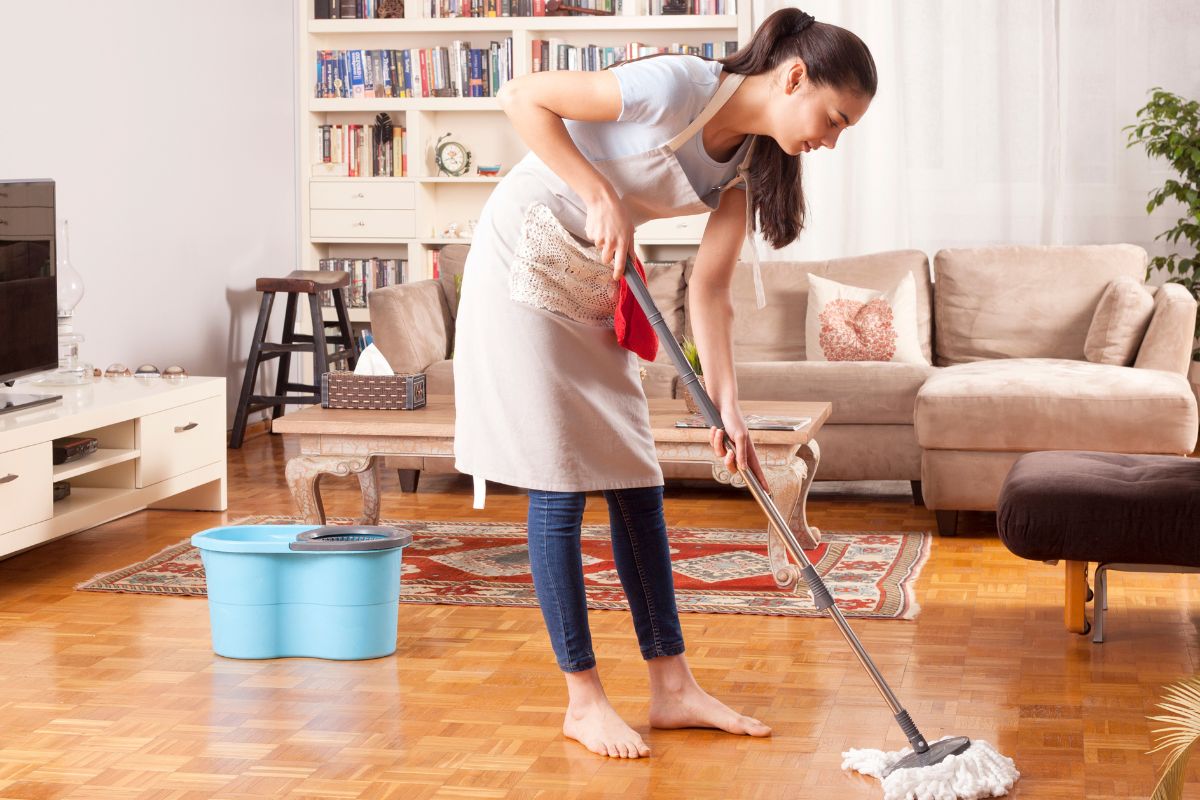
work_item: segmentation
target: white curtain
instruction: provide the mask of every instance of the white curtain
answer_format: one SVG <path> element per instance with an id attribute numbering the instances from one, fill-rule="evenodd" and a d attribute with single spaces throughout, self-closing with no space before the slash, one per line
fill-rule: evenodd
<path id="1" fill-rule="evenodd" d="M 869 45 L 880 73 L 878 95 L 860 125 L 844 132 L 835 152 L 823 150 L 805 158 L 805 188 L 810 210 L 809 225 L 799 241 L 777 253 L 779 257 L 805 259 L 829 258 L 910 247 L 932 254 L 941 248 L 1005 244 L 1136 243 L 1156 255 L 1171 250 L 1153 237 L 1176 222 L 1180 207 L 1167 207 L 1146 215 L 1147 194 L 1169 176 L 1164 162 L 1149 160 L 1140 146 L 1127 150 L 1123 127 L 1134 122 L 1153 85 L 1192 98 L 1200 96 L 1200 8 L 1194 0 L 805 0 L 800 6 L 820 20 L 850 28 Z M 785 4 L 755 0 L 755 23 Z"/>

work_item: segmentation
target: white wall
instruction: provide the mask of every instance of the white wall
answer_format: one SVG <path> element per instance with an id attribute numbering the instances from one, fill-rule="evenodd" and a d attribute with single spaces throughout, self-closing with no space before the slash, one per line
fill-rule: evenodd
<path id="1" fill-rule="evenodd" d="M 227 375 L 232 408 L 237 393 L 257 309 L 254 278 L 293 270 L 297 251 L 295 149 L 295 6 L 291 0 L 125 0 L 121 2 L 0 0 L 0 178 L 48 177 L 56 180 L 58 215 L 71 221 L 71 259 L 84 278 L 87 293 L 77 309 L 77 329 L 87 337 L 82 354 L 101 370 L 110 363 L 181 365 L 196 375 Z"/>

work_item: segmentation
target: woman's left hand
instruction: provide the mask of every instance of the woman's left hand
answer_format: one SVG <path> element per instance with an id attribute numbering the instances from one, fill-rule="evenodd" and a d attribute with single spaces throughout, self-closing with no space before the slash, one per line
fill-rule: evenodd
<path id="1" fill-rule="evenodd" d="M 722 421 L 725 427 L 724 431 L 716 427 L 710 428 L 710 442 L 716 455 L 723 459 L 727 469 L 731 472 L 749 468 L 765 491 L 769 494 L 770 488 L 763 472 L 744 420 L 739 409 L 734 409 L 732 413 L 722 412 Z M 733 450 L 726 447 L 725 442 L 726 435 L 734 442 Z"/>

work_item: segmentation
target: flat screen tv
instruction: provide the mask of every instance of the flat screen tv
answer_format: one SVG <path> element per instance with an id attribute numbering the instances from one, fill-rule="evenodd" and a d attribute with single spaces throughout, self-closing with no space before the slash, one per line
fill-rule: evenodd
<path id="1" fill-rule="evenodd" d="M 57 326 L 55 183 L 50 180 L 0 180 L 0 381 L 10 386 L 19 377 L 56 368 L 58 363 Z M 18 395 L 0 391 L 0 413 L 28 405 L 58 400 L 56 395 Z"/>

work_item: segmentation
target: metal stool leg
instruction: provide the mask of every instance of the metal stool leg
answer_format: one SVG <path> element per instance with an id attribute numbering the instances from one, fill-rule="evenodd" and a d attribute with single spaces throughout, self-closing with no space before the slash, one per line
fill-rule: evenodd
<path id="1" fill-rule="evenodd" d="M 263 292 L 259 313 L 248 357 L 237 409 L 229 443 L 229 448 L 238 449 L 242 444 L 251 400 L 256 382 L 262 347 L 274 297 L 274 292 Z"/>
<path id="2" fill-rule="evenodd" d="M 290 344 L 295 342 L 295 326 L 297 297 L 295 293 L 289 292 L 287 296 L 281 343 Z M 278 396 L 285 395 L 289 392 L 291 352 L 285 352 L 280 355 L 280 362 L 278 366 L 275 390 L 274 394 Z M 283 415 L 286 404 L 281 403 L 272 409 L 272 420 Z"/>
<path id="3" fill-rule="evenodd" d="M 1094 621 L 1094 628 L 1093 643 L 1104 643 L 1104 626 L 1107 607 L 1108 564 L 1099 564 L 1096 569 L 1095 576 Z"/>

